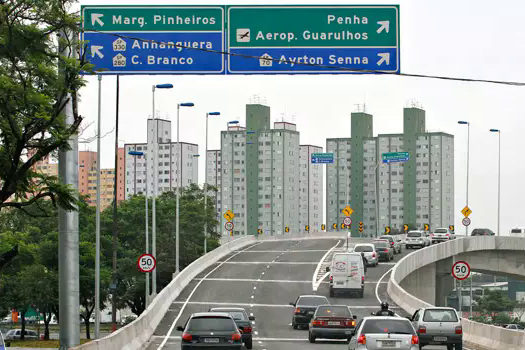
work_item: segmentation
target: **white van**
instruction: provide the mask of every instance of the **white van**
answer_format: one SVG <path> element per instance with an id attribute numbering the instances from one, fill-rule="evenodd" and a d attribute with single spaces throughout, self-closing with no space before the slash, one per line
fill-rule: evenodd
<path id="1" fill-rule="evenodd" d="M 330 273 L 330 297 L 334 296 L 336 292 L 357 292 L 360 298 L 363 298 L 364 294 L 365 271 L 364 270 L 363 258 L 360 253 L 335 252 L 329 269 Z"/>
<path id="2" fill-rule="evenodd" d="M 525 228 L 512 228 L 510 232 L 510 236 L 515 237 L 525 237 Z"/>

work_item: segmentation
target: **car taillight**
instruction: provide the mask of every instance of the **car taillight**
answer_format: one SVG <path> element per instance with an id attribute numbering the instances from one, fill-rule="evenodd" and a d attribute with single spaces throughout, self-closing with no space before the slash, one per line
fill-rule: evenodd
<path id="1" fill-rule="evenodd" d="M 376 257 L 376 253 L 374 251 L 372 254 L 373 259 L 374 258 Z"/>
<path id="2" fill-rule="evenodd" d="M 426 332 L 426 327 L 422 326 L 420 326 L 418 332 L 421 334 L 425 334 Z"/>
<path id="3" fill-rule="evenodd" d="M 412 335 L 412 344 L 415 345 L 419 344 L 419 339 L 417 335 Z"/>
<path id="4" fill-rule="evenodd" d="M 385 248 L 385 252 L 389 253 L 387 252 L 389 252 L 389 248 Z"/>
<path id="5" fill-rule="evenodd" d="M 182 334 L 182 340 L 186 342 L 188 342 L 192 341 L 192 335 L 188 333 L 186 333 L 186 332 Z"/>
<path id="6" fill-rule="evenodd" d="M 364 335 L 360 335 L 358 338 L 357 343 L 360 344 L 366 344 L 366 336 Z"/>
<path id="7" fill-rule="evenodd" d="M 434 234 L 430 234 L 430 237 L 434 237 Z"/>
<path id="8" fill-rule="evenodd" d="M 363 284 L 365 280 L 365 276 L 363 274 L 362 278 L 362 282 Z"/>
<path id="9" fill-rule="evenodd" d="M 391 246 L 394 246 L 394 242 L 391 242 Z"/>
<path id="10" fill-rule="evenodd" d="M 450 236 L 447 232 L 446 236 L 449 237 Z"/>
<path id="11" fill-rule="evenodd" d="M 296 314 L 301 313 L 301 309 L 300 308 L 296 308 L 295 311 Z"/>
<path id="12" fill-rule="evenodd" d="M 312 320 L 312 325 L 315 326 L 324 326 L 326 325 L 326 321 L 320 320 L 314 320 L 313 322 Z"/>
<path id="13" fill-rule="evenodd" d="M 345 322 L 345 326 L 348 327 L 355 327 L 356 323 L 356 321 L 354 320 L 346 320 Z"/>
<path id="14" fill-rule="evenodd" d="M 241 339 L 241 334 L 237 332 L 235 333 L 233 333 L 232 338 L 233 341 L 240 341 Z"/>
<path id="15" fill-rule="evenodd" d="M 240 331 L 245 334 L 253 332 L 252 331 L 252 327 L 248 326 L 244 327 L 240 330 Z"/>
<path id="16" fill-rule="evenodd" d="M 455 329 L 455 334 L 462 334 L 462 326 L 457 326 Z"/>

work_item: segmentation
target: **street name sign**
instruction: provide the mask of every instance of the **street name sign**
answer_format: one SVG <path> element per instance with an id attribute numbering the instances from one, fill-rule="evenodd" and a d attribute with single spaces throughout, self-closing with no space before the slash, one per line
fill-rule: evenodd
<path id="1" fill-rule="evenodd" d="M 227 73 L 253 74 L 298 73 L 398 73 L 400 69 L 399 48 L 399 5 L 307 5 L 301 6 L 285 5 L 255 6 L 227 6 L 226 20 L 228 24 L 227 45 L 229 56 Z"/>
<path id="2" fill-rule="evenodd" d="M 334 157 L 333 153 L 312 153 L 311 156 L 311 163 L 314 164 L 330 164 L 334 163 Z"/>
<path id="3" fill-rule="evenodd" d="M 410 159 L 409 154 L 409 152 L 392 152 L 388 153 L 383 153 L 382 156 L 382 162 L 385 163 L 390 164 L 388 163 L 404 162 L 408 161 Z"/>
<path id="4" fill-rule="evenodd" d="M 85 41 L 87 58 L 95 66 L 95 70 L 102 74 L 221 74 L 225 72 L 224 55 L 216 52 L 224 52 L 224 6 L 97 6 L 82 6 L 82 30 L 81 40 Z"/>

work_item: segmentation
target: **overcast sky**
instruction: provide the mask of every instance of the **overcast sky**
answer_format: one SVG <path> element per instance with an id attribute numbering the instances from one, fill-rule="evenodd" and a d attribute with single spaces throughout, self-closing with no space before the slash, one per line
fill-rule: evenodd
<path id="1" fill-rule="evenodd" d="M 514 226 L 525 227 L 525 155 L 525 125 L 523 121 L 525 106 L 525 87 L 521 87 L 394 76 L 356 75 L 289 75 L 267 76 L 160 75 L 156 76 L 121 76 L 119 142 L 146 142 L 146 120 L 151 114 L 151 84 L 174 83 L 175 89 L 156 92 L 156 108 L 160 117 L 175 120 L 177 102 L 195 102 L 195 107 L 181 110 L 181 141 L 197 143 L 203 156 L 205 133 L 205 112 L 220 111 L 222 115 L 210 120 L 209 149 L 220 149 L 220 133 L 228 120 L 240 120 L 244 126 L 246 104 L 254 101 L 253 96 L 271 107 L 272 122 L 283 119 L 297 124 L 301 144 L 312 144 L 326 147 L 326 138 L 350 136 L 350 113 L 357 110 L 356 104 L 366 104 L 366 111 L 374 116 L 374 133 L 402 133 L 403 107 L 410 106 L 414 101 L 426 111 L 427 131 L 441 131 L 455 135 L 455 198 L 456 232 L 464 233 L 460 211 L 465 204 L 467 132 L 466 126 L 458 125 L 457 120 L 468 120 L 471 124 L 471 151 L 469 205 L 473 211 L 471 228 L 486 227 L 497 230 L 497 135 L 488 132 L 490 128 L 502 129 L 501 230 L 504 235 Z M 431 1 L 403 0 L 391 4 L 400 4 L 401 72 L 408 73 L 525 82 L 525 29 L 523 25 L 525 1 Z M 82 136 L 95 135 L 97 113 L 97 77 L 87 77 L 88 84 L 81 91 L 80 111 L 89 127 Z M 102 86 L 102 134 L 114 129 L 115 111 L 115 76 L 104 76 Z M 103 167 L 113 167 L 114 132 L 103 138 L 102 163 Z M 261 4 L 261 1 L 170 1 L 156 0 L 154 4 Z M 148 4 L 145 0 L 86 1 L 81 4 Z M 331 4 L 384 4 L 388 1 L 344 1 L 330 0 Z M 324 4 L 320 1 L 289 0 L 285 4 Z M 199 182 L 204 182 L 204 156 L 200 159 Z M 81 145 L 79 149 L 96 151 L 96 142 Z M 284 2 L 267 0 L 263 4 L 280 4 Z M 173 139 L 176 132 L 173 122 Z"/>

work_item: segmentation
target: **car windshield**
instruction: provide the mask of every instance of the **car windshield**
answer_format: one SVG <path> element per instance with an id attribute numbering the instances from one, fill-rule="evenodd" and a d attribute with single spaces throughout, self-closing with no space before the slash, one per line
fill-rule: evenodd
<path id="1" fill-rule="evenodd" d="M 388 243 L 386 242 L 375 242 L 373 243 L 376 248 L 386 248 L 388 247 Z"/>
<path id="2" fill-rule="evenodd" d="M 448 232 L 447 229 L 437 229 L 436 228 L 435 233 L 446 233 Z"/>
<path id="3" fill-rule="evenodd" d="M 374 250 L 372 246 L 364 245 L 360 246 L 355 246 L 354 251 L 357 252 L 373 252 L 373 250 Z"/>
<path id="4" fill-rule="evenodd" d="M 361 331 L 362 334 L 379 334 L 383 333 L 386 334 L 390 333 L 407 334 L 416 334 L 411 324 L 408 320 L 398 319 L 377 319 L 371 318 L 366 320 Z"/>
<path id="5" fill-rule="evenodd" d="M 222 312 L 227 313 L 235 320 L 247 320 L 247 315 L 242 311 L 238 310 L 218 309 L 213 309 L 210 311 L 215 312 Z"/>
<path id="6" fill-rule="evenodd" d="M 328 300 L 324 297 L 300 297 L 297 302 L 297 305 L 314 306 L 329 304 Z"/>
<path id="7" fill-rule="evenodd" d="M 432 309 L 430 310 L 425 310 L 424 316 L 423 317 L 423 321 L 428 322 L 457 322 L 458 320 L 456 314 L 453 310 L 443 309 Z"/>
<path id="8" fill-rule="evenodd" d="M 195 317 L 190 320 L 188 325 L 187 330 L 192 331 L 235 331 L 236 327 L 232 319 L 224 317 L 214 317 L 206 316 L 204 317 Z"/>
<path id="9" fill-rule="evenodd" d="M 344 317 L 348 318 L 352 317 L 352 316 L 347 306 L 319 306 L 316 312 L 316 317 Z"/>
<path id="10" fill-rule="evenodd" d="M 409 232 L 407 235 L 407 237 L 421 237 L 421 232 Z"/>

